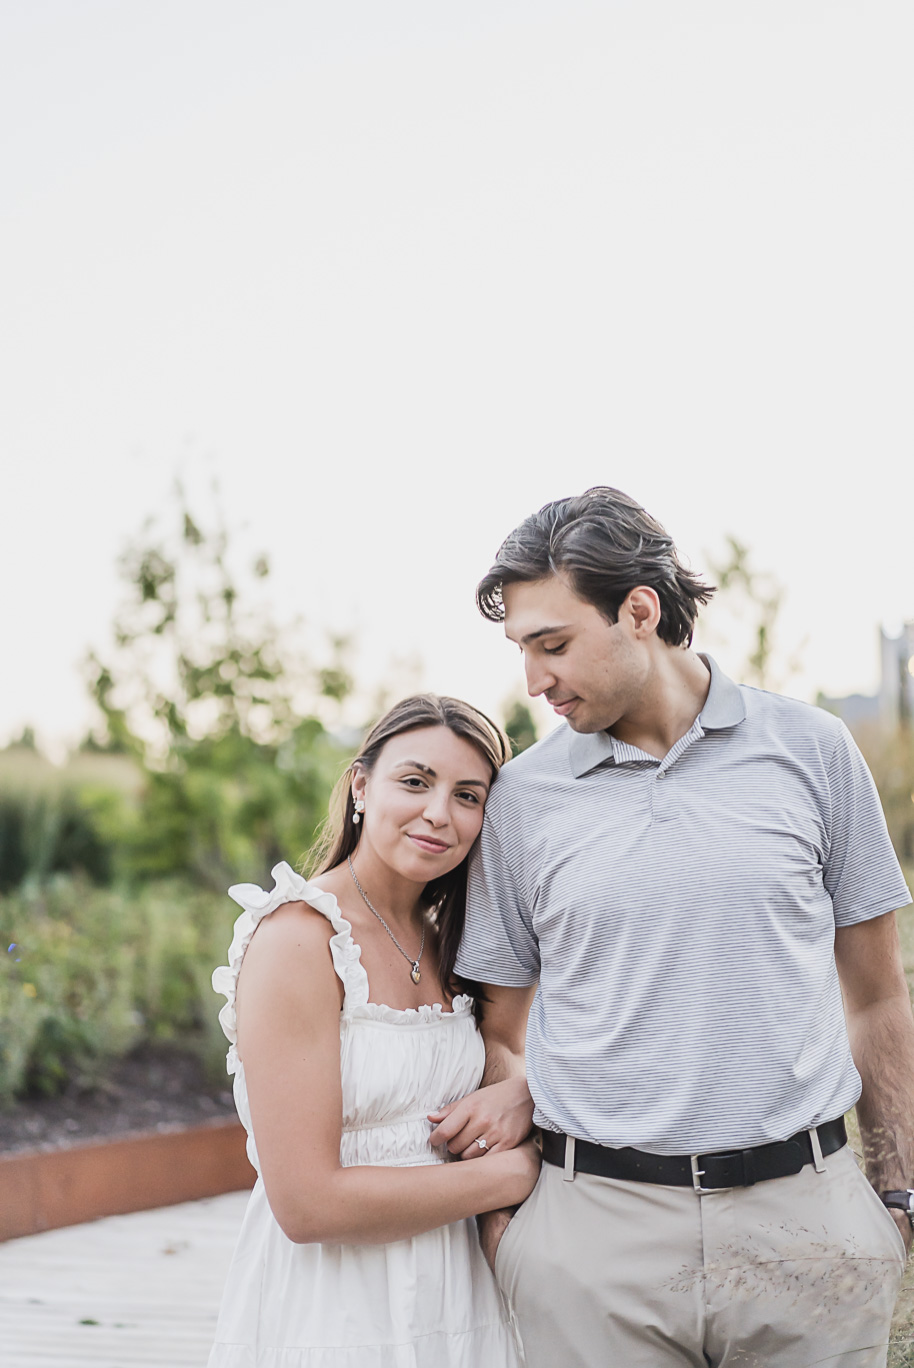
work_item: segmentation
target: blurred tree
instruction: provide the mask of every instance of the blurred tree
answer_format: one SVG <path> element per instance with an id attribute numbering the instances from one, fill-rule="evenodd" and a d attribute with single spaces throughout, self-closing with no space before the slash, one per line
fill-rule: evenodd
<path id="1" fill-rule="evenodd" d="M 699 627 L 703 639 L 724 638 L 731 650 L 735 643 L 745 642 L 745 660 L 734 672 L 741 682 L 765 689 L 779 689 L 800 667 L 800 658 L 806 642 L 802 642 L 787 660 L 778 648 L 777 626 L 785 598 L 785 589 L 771 572 L 757 570 L 752 564 L 750 550 L 733 535 L 725 537 L 727 553 L 720 561 L 709 557 L 709 569 L 718 589 L 715 599 L 702 615 Z"/>
<path id="2" fill-rule="evenodd" d="M 774 639 L 774 629 L 784 599 L 784 589 L 770 574 L 758 571 L 750 566 L 750 554 L 748 548 L 732 535 L 727 535 L 728 556 L 718 563 L 710 562 L 710 569 L 718 588 L 718 594 L 727 600 L 730 607 L 735 607 L 735 600 L 741 598 L 752 619 L 750 626 L 752 642 L 744 667 L 745 682 L 764 688 L 770 688 L 770 671 Z"/>
<path id="3" fill-rule="evenodd" d="M 333 640 L 331 662 L 315 668 L 306 658 L 294 630 L 280 631 L 254 587 L 271 573 L 265 556 L 257 556 L 246 578 L 233 574 L 225 528 L 206 531 L 177 490 L 177 534 L 165 538 L 149 526 L 124 555 L 119 566 L 128 596 L 114 623 L 115 648 L 109 660 L 91 654 L 88 664 L 89 685 L 104 720 L 104 734 L 94 740 L 101 748 L 131 753 L 145 770 L 145 790 L 132 814 L 110 813 L 112 836 L 122 849 L 125 874 L 141 878 L 179 873 L 220 888 L 234 878 L 258 878 L 280 855 L 295 860 L 310 842 L 345 754 L 312 711 L 319 698 L 343 701 L 352 687 L 345 664 L 346 638 Z"/>
<path id="4" fill-rule="evenodd" d="M 511 745 L 513 756 L 517 755 L 535 743 L 537 739 L 537 729 L 529 706 L 521 699 L 517 699 L 511 705 L 505 717 L 505 730 Z"/>
<path id="5" fill-rule="evenodd" d="M 38 748 L 35 731 L 31 726 L 25 726 L 18 738 L 12 741 L 7 749 L 11 750 L 16 749 L 37 752 Z"/>

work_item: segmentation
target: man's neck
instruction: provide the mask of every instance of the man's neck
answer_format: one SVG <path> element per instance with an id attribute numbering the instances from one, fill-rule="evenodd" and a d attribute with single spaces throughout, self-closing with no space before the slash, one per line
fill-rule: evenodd
<path id="1" fill-rule="evenodd" d="M 618 739 L 662 759 L 679 739 L 688 732 L 704 706 L 710 689 L 710 670 L 694 651 L 668 647 L 658 642 L 650 677 L 635 707 L 608 730 Z"/>

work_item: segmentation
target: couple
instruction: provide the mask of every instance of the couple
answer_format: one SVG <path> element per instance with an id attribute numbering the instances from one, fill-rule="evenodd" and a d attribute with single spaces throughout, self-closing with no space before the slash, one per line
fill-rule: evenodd
<path id="1" fill-rule="evenodd" d="M 510 763 L 500 731 L 470 705 L 429 695 L 404 700 L 376 725 L 343 780 L 342 811 L 311 883 L 279 864 L 272 893 L 243 885 L 229 966 L 214 974 L 249 1154 L 259 1175 L 247 1209 L 222 1306 L 210 1368 L 596 1368 L 874 1368 L 885 1363 L 890 1320 L 912 1233 L 908 1214 L 914 1170 L 914 1031 L 893 913 L 910 901 L 867 769 L 844 726 L 823 711 L 734 683 L 690 647 L 697 610 L 713 592 L 685 569 L 664 529 L 624 493 L 600 487 L 548 505 L 510 534 L 477 591 L 478 606 L 522 652 L 530 695 L 545 695 L 566 724 Z M 869 1183 L 846 1145 L 843 1116 L 856 1102 Z"/>

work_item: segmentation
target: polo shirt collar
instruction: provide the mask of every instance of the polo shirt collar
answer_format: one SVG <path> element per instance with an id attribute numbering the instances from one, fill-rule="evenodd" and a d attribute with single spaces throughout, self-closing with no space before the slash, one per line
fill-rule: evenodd
<path id="1" fill-rule="evenodd" d="M 747 714 L 740 687 L 724 674 L 713 658 L 703 652 L 698 654 L 711 671 L 711 679 L 708 697 L 698 719 L 702 731 L 723 729 L 741 723 Z M 577 779 L 607 761 L 616 759 L 612 736 L 603 730 L 592 734 L 571 733 L 569 741 L 569 758 L 572 772 Z"/>

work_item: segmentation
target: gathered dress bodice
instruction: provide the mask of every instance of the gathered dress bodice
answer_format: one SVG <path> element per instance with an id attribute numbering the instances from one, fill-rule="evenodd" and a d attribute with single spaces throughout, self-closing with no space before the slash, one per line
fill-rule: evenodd
<path id="1" fill-rule="evenodd" d="M 235 1000 L 238 976 L 245 951 L 260 921 L 286 902 L 303 900 L 327 917 L 333 929 L 330 945 L 334 967 L 343 985 L 344 995 L 340 1018 L 340 1056 L 343 1106 L 340 1160 L 343 1165 L 416 1165 L 446 1162 L 447 1149 L 429 1144 L 431 1129 L 428 1114 L 478 1088 L 484 1067 L 484 1045 L 475 1024 L 472 998 L 460 994 L 447 1012 L 440 1004 L 399 1010 L 371 1001 L 367 974 L 361 962 L 361 948 L 353 941 L 351 924 L 342 916 L 336 898 L 282 863 L 272 871 L 276 884 L 269 894 L 255 885 L 235 885 L 229 893 L 244 910 L 235 925 L 228 965 L 215 970 L 212 986 L 228 998 L 219 1018 L 230 1044 L 227 1066 L 234 1079 L 234 1093 L 238 1114 L 248 1134 L 247 1152 L 255 1171 L 260 1172 L 242 1059 L 238 1056 Z"/>

